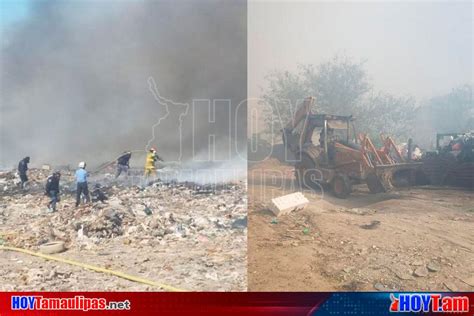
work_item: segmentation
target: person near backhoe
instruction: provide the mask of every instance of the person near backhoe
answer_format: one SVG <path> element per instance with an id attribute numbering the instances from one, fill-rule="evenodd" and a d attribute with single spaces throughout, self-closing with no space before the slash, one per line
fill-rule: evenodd
<path id="1" fill-rule="evenodd" d="M 45 189 L 45 195 L 49 196 L 50 200 L 48 204 L 48 208 L 49 212 L 55 212 L 56 210 L 56 205 L 60 200 L 59 194 L 60 192 L 59 186 L 60 178 L 61 175 L 59 171 L 55 171 L 54 173 L 47 178 Z"/>
<path id="2" fill-rule="evenodd" d="M 18 165 L 18 172 L 20 179 L 20 185 L 21 189 L 25 189 L 25 185 L 28 181 L 27 173 L 28 167 L 28 163 L 30 163 L 30 158 L 31 157 L 27 156 L 20 161 Z"/>
<path id="3" fill-rule="evenodd" d="M 77 187 L 76 196 L 76 207 L 78 207 L 80 203 L 82 193 L 83 194 L 84 194 L 86 201 L 86 202 L 90 202 L 90 198 L 88 188 L 88 184 L 87 180 L 88 174 L 86 170 L 86 163 L 84 162 L 80 162 L 77 169 L 75 174 Z"/>
<path id="4" fill-rule="evenodd" d="M 117 160 L 117 169 L 116 173 L 115 178 L 118 178 L 122 172 L 126 173 L 128 176 L 129 172 L 129 167 L 130 169 L 129 163 L 131 156 L 132 155 L 130 151 L 126 151 L 128 152 L 124 152 Z"/>
<path id="5" fill-rule="evenodd" d="M 146 158 L 145 167 L 145 177 L 148 177 L 156 174 L 156 171 L 155 164 L 157 160 L 162 161 L 164 160 L 159 156 L 158 156 L 155 148 L 151 148 L 147 154 Z"/>
<path id="6" fill-rule="evenodd" d="M 327 130 L 327 135 L 325 134 L 324 129 L 320 132 L 320 136 L 319 143 L 320 141 L 320 146 L 323 150 L 325 147 L 325 141 L 327 141 L 327 148 L 328 154 L 327 152 L 329 163 L 334 162 L 335 156 L 336 151 L 335 150 L 334 143 L 339 141 L 338 140 L 334 133 L 334 129 L 328 127 Z"/>
<path id="7" fill-rule="evenodd" d="M 334 129 L 327 127 L 327 140 L 328 144 L 330 143 L 338 140 L 336 136 L 335 137 Z M 320 133 L 319 141 L 321 147 L 324 147 L 325 133 L 323 128 Z"/>

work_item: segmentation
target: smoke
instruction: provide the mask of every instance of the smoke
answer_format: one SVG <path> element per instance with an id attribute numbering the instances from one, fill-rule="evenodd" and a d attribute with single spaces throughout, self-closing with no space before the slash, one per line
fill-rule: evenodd
<path id="1" fill-rule="evenodd" d="M 246 145 L 246 108 L 237 106 L 247 97 L 246 5 L 244 1 L 220 2 L 209 1 L 181 2 L 170 1 L 34 1 L 28 17 L 9 28 L 5 33 L 1 49 L 1 100 L 0 141 L 1 149 L 0 166 L 10 166 L 26 155 L 31 156 L 33 166 L 43 163 L 75 165 L 84 159 L 92 167 L 114 158 L 124 150 L 144 150 L 147 145 L 157 147 L 160 155 L 167 161 L 190 160 L 194 154 L 208 148 L 209 132 L 216 135 L 216 144 L 229 144 L 230 148 L 216 148 L 217 152 L 231 150 L 230 160 L 235 158 L 237 149 Z M 209 123 L 209 112 L 206 107 L 193 108 L 193 99 L 226 99 L 230 100 L 230 107 L 217 105 L 215 109 L 215 122 Z M 174 102 L 167 106 L 157 101 L 148 85 L 151 76 L 160 95 Z M 219 142 L 220 137 L 229 138 L 232 142 Z M 134 156 L 132 163 L 143 163 Z"/>
<path id="2" fill-rule="evenodd" d="M 176 168 L 169 166 L 158 170 L 158 176 L 162 181 L 167 182 L 175 181 L 180 182 L 191 182 L 199 184 L 213 184 L 226 183 L 232 181 L 245 181 L 247 178 L 247 161 L 237 156 L 230 160 L 218 162 L 210 162 L 188 161 Z"/>
<path id="3" fill-rule="evenodd" d="M 199 184 L 213 184 L 226 183 L 232 181 L 245 181 L 247 178 L 247 156 L 246 145 L 238 148 L 237 155 L 233 155 L 229 160 L 229 154 L 224 151 L 216 152 L 215 160 L 209 161 L 209 148 L 201 150 L 194 155 L 192 160 L 188 160 L 183 163 L 178 164 L 165 162 L 163 168 L 158 169 L 158 176 L 162 181 L 167 182 L 175 181 L 182 182 L 191 182 Z M 222 138 L 217 142 L 215 147 L 220 148 L 227 148 L 230 139 Z"/>

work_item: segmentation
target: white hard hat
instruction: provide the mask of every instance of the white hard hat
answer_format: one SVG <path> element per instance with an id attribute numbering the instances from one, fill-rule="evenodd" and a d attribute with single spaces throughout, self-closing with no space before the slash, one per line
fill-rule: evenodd
<path id="1" fill-rule="evenodd" d="M 78 165 L 79 168 L 85 168 L 86 164 L 83 160 L 82 163 L 81 161 Z"/>

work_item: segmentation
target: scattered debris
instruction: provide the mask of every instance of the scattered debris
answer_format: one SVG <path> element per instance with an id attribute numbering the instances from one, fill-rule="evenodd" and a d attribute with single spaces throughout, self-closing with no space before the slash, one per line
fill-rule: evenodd
<path id="1" fill-rule="evenodd" d="M 73 173 L 62 169 L 61 188 L 61 200 L 55 213 L 46 213 L 47 200 L 43 195 L 44 183 L 48 173 L 40 169 L 29 169 L 31 185 L 29 191 L 23 192 L 10 186 L 14 178 L 12 172 L 0 173 L 0 180 L 5 180 L 9 188 L 4 193 L 1 189 L 0 218 L 0 236 L 6 245 L 36 251 L 53 241 L 61 241 L 67 250 L 64 257 L 79 259 L 107 268 L 112 267 L 120 271 L 129 271 L 138 276 L 160 280 L 173 285 L 191 290 L 228 291 L 241 291 L 246 289 L 247 200 L 245 183 L 241 181 L 208 185 L 199 185 L 188 182 L 168 182 L 156 181 L 150 186 L 130 185 L 125 178 L 115 179 L 113 169 L 109 174 L 106 170 L 92 176 L 89 181 L 92 188 L 99 182 L 100 191 L 108 197 L 105 204 L 99 200 L 74 208 L 75 188 Z M 61 283 L 52 280 L 17 283 L 24 265 L 14 264 L 2 254 L 0 258 L 0 274 L 11 275 L 4 280 L 4 289 L 29 290 L 37 289 L 52 290 L 79 290 L 90 289 L 86 272 L 80 272 L 80 281 L 70 278 Z M 102 283 L 92 288 L 98 290 L 155 290 L 135 284 L 121 285 L 113 279 L 105 288 Z M 195 194 L 201 190 L 213 191 L 208 194 Z M 68 272 L 79 273 L 71 268 L 64 267 Z M 213 266 L 207 266 L 205 262 L 211 262 Z M 213 278 L 204 278 L 207 273 Z M 9 258 L 15 258 L 13 254 L 9 254 Z M 56 264 L 46 262 L 47 266 Z M 163 267 L 172 267 L 172 271 Z"/>
<path id="2" fill-rule="evenodd" d="M 472 226 L 474 214 L 470 211 L 474 192 L 450 187 L 428 187 L 397 188 L 391 193 L 367 195 L 367 188 L 362 184 L 355 184 L 352 196 L 343 201 L 328 195 L 312 195 L 309 203 L 304 210 L 280 217 L 278 226 L 270 224 L 275 215 L 262 211 L 262 204 L 271 196 L 276 197 L 287 194 L 293 184 L 291 176 L 294 166 L 264 161 L 249 167 L 249 190 L 250 194 L 249 215 L 251 221 L 248 258 L 253 270 L 249 274 L 249 289 L 253 291 L 288 289 L 295 291 L 315 290 L 324 291 L 345 290 L 355 284 L 358 291 L 389 291 L 393 288 L 402 291 L 448 291 L 443 282 L 450 279 L 460 291 L 471 291 L 473 287 L 467 284 L 474 273 L 473 267 Z M 253 170 L 267 171 L 277 170 L 282 175 L 277 185 L 270 185 L 260 180 L 260 174 L 254 175 Z M 369 224 L 376 219 L 381 222 L 376 230 L 362 230 L 360 225 Z M 416 277 L 412 271 L 424 266 L 425 271 L 420 273 L 423 277 Z M 311 228 L 311 236 L 306 236 L 301 233 L 304 227 Z M 431 265 L 431 260 L 439 265 L 439 271 L 431 272 L 437 268 Z M 312 237 L 317 228 L 317 239 Z M 309 198 L 305 190 L 304 195 Z"/>
<path id="3" fill-rule="evenodd" d="M 144 206 L 143 212 L 147 215 L 148 215 L 148 216 L 153 214 L 152 209 L 151 211 L 150 207 L 145 204 L 141 204 Z"/>
<path id="4" fill-rule="evenodd" d="M 409 269 L 408 269 L 401 267 L 394 266 L 389 270 L 392 270 L 399 279 L 404 280 L 411 280 L 413 279 L 412 275 L 412 271 Z"/>
<path id="5" fill-rule="evenodd" d="M 371 215 L 376 213 L 376 210 L 372 209 L 364 208 L 343 208 L 340 210 L 344 212 L 351 213 L 361 215 Z"/>
<path id="6" fill-rule="evenodd" d="M 382 284 L 377 282 L 377 283 L 374 284 L 374 287 L 376 290 L 384 292 L 387 291 L 387 287 L 386 286 Z"/>
<path id="7" fill-rule="evenodd" d="M 149 285 L 169 291 L 180 292 L 184 291 L 184 289 L 177 288 L 166 284 L 156 282 L 117 271 L 106 269 L 89 264 L 59 257 L 51 256 L 45 256 L 42 254 L 19 248 L 11 247 L 7 247 L 1 250 L 19 252 L 44 259 L 51 260 L 62 263 L 75 266 L 86 269 L 115 276 L 135 282 Z M 33 269 L 28 269 L 28 281 L 31 283 L 35 283 L 39 281 L 45 282 L 43 281 L 51 280 L 57 276 L 64 275 L 68 278 L 73 272 L 66 273 L 62 272 L 57 272 L 54 268 L 46 277 L 46 272 L 39 269 L 31 268 Z M 142 262 L 146 262 L 150 260 L 145 260 Z"/>
<path id="8" fill-rule="evenodd" d="M 378 228 L 379 225 L 380 227 L 380 222 L 381 221 L 375 220 L 373 221 L 369 224 L 361 225 L 360 227 L 363 229 L 374 229 Z"/>
<path id="9" fill-rule="evenodd" d="M 342 270 L 346 273 L 350 273 L 353 269 L 354 271 L 354 267 L 346 267 Z"/>
<path id="10" fill-rule="evenodd" d="M 105 202 L 109 199 L 108 198 L 104 192 L 103 192 L 101 187 L 100 184 L 95 184 L 94 189 L 91 193 L 92 200 L 93 202 L 97 202 L 99 201 L 103 203 L 107 203 Z"/>
<path id="11" fill-rule="evenodd" d="M 238 219 L 233 222 L 231 226 L 233 230 L 234 229 L 243 229 L 247 228 L 248 222 L 247 216 L 243 217 L 245 218 Z"/>
<path id="12" fill-rule="evenodd" d="M 384 292 L 395 292 L 399 291 L 398 289 L 391 287 L 389 287 L 381 283 L 378 282 L 374 284 L 374 288 L 379 291 Z"/>
<path id="13" fill-rule="evenodd" d="M 428 178 L 428 182 L 434 185 L 449 185 L 462 186 L 472 188 L 474 180 L 474 132 L 468 133 L 457 133 L 437 134 L 437 151 L 426 153 L 423 158 L 423 166 L 422 170 L 424 175 Z M 443 138 L 446 142 L 443 144 L 439 143 Z"/>
<path id="14" fill-rule="evenodd" d="M 441 268 L 441 267 L 437 262 L 433 261 L 432 261 L 428 263 L 427 268 L 430 272 L 438 272 Z"/>
<path id="15" fill-rule="evenodd" d="M 428 276 L 428 272 L 429 273 L 427 268 L 423 266 L 416 268 L 415 271 L 413 273 L 414 276 L 419 277 L 424 277 Z"/>
<path id="16" fill-rule="evenodd" d="M 287 195 L 278 197 L 271 200 L 272 202 L 270 208 L 273 213 L 277 216 L 284 215 L 289 213 L 293 211 L 304 209 L 304 207 L 310 202 L 301 192 L 297 192 L 293 193 Z"/>
<path id="17" fill-rule="evenodd" d="M 52 241 L 54 242 L 50 242 L 40 245 L 39 247 L 39 251 L 44 254 L 52 254 L 59 253 L 65 251 L 65 247 L 64 242 L 60 241 Z"/>

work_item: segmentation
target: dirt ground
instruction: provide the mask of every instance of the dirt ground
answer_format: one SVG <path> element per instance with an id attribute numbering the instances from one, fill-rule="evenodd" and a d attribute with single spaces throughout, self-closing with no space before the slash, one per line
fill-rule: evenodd
<path id="1" fill-rule="evenodd" d="M 306 209 L 276 218 L 267 208 L 271 198 L 301 190 L 294 186 L 292 167 L 271 160 L 255 166 L 249 170 L 248 286 L 250 291 L 386 291 L 393 290 L 410 291 L 474 291 L 474 192 L 456 188 L 427 186 L 396 189 L 392 192 L 374 195 L 369 193 L 365 185 L 355 186 L 353 194 L 345 200 L 335 198 L 329 193 L 303 191 L 310 202 Z"/>

